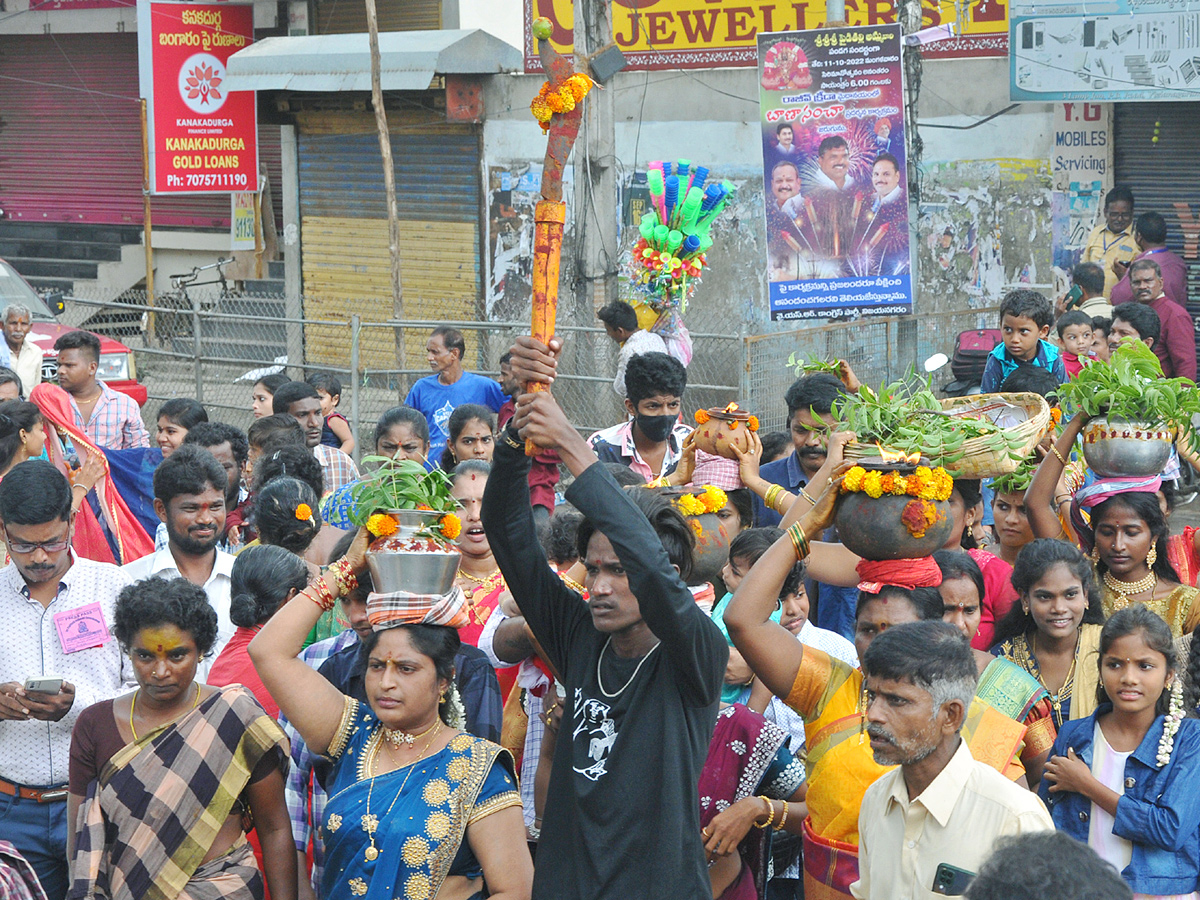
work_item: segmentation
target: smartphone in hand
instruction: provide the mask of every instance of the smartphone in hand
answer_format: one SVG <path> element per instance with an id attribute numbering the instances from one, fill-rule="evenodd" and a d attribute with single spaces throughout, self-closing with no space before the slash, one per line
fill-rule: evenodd
<path id="1" fill-rule="evenodd" d="M 44 676 L 31 676 L 25 680 L 24 687 L 27 692 L 34 692 L 53 695 L 61 692 L 64 679 L 60 677 Z"/>

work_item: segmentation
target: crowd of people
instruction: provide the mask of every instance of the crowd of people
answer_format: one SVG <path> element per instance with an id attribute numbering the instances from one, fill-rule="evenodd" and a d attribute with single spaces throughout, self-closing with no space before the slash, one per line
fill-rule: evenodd
<path id="1" fill-rule="evenodd" d="M 0 594 L 0 881 L 9 897 L 134 900 L 370 900 L 676 897 L 726 899 L 1195 897 L 1200 879 L 1200 650 L 1190 638 L 1200 619 L 1200 531 L 1172 534 L 1170 480 L 1109 480 L 1085 471 L 1077 449 L 1084 417 L 1070 414 L 1014 476 L 946 481 L 952 528 L 943 547 L 924 559 L 865 561 L 841 543 L 833 523 L 854 435 L 836 418 L 842 402 L 862 388 L 847 364 L 797 378 L 785 395 L 787 433 L 748 433 L 729 458 L 705 453 L 684 417 L 687 369 L 639 329 L 632 308 L 615 302 L 598 315 L 622 350 L 616 383 L 627 417 L 585 439 L 553 397 L 561 342 L 521 338 L 498 362 L 499 380 L 466 371 L 463 335 L 439 326 L 425 346 L 432 371 L 360 436 L 338 410 L 342 386 L 334 374 L 266 375 L 251 388 L 249 430 L 213 420 L 198 401 L 180 397 L 160 404 L 153 443 L 136 405 L 97 380 L 98 343 L 84 331 L 60 337 L 59 384 L 37 384 L 0 403 L 0 532 L 7 554 Z M 1103 274 L 1077 268 L 1078 290 L 1060 307 L 1026 289 L 1005 296 L 998 323 L 1004 338 L 986 363 L 984 390 L 1040 393 L 1056 407 L 1058 387 L 1129 338 L 1165 348 L 1164 371 L 1190 372 L 1169 338 L 1159 264 L 1145 257 L 1129 265 L 1131 296 L 1098 325 L 1087 302 L 1104 294 Z M 356 452 L 445 471 L 460 521 L 458 575 L 449 594 L 377 591 L 366 561 L 371 534 L 356 527 Z M 1143 214 L 1136 234 L 1153 245 L 1155 221 Z"/>

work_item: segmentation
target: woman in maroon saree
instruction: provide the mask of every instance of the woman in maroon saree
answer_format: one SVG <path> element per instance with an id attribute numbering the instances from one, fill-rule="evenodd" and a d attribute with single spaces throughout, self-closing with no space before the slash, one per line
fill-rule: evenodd
<path id="1" fill-rule="evenodd" d="M 804 805 L 804 765 L 785 745 L 788 735 L 781 728 L 740 704 L 726 706 L 719 714 L 706 761 L 699 780 L 701 835 L 708 853 L 713 900 L 761 900 L 765 897 L 771 830 L 782 830 L 799 836 L 807 811 Z"/>

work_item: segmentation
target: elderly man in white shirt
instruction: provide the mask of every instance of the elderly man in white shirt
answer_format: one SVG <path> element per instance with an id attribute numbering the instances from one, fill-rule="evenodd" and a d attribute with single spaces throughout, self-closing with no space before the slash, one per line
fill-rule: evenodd
<path id="1" fill-rule="evenodd" d="M 851 895 L 862 900 L 930 900 L 940 895 L 962 895 L 966 883 L 990 855 L 997 837 L 1054 829 L 1053 822 L 1038 796 L 974 758 L 959 734 L 976 690 L 977 668 L 971 648 L 958 629 L 942 621 L 924 621 L 890 627 L 873 640 L 863 657 L 867 704 L 867 730 L 876 764 L 897 766 L 866 789 L 859 815 L 859 880 L 851 885 Z"/>
<path id="2" fill-rule="evenodd" d="M 154 476 L 154 509 L 169 532 L 167 546 L 124 566 L 124 570 L 133 582 L 157 575 L 170 578 L 182 577 L 203 588 L 218 617 L 218 636 L 211 655 L 201 663 L 198 678 L 206 677 L 211 663 L 233 635 L 235 628 L 230 618 L 231 578 L 234 556 L 217 548 L 224 531 L 227 476 L 224 468 L 209 451 L 198 446 L 184 444 L 158 466 Z"/>
<path id="3" fill-rule="evenodd" d="M 122 693 L 133 677 L 111 631 L 116 598 L 131 579 L 116 566 L 75 557 L 69 546 L 73 535 L 72 490 L 66 478 L 47 462 L 33 459 L 14 467 L 0 483 L 0 531 L 12 562 L 0 571 L 0 619 L 5 623 L 0 641 L 0 836 L 14 844 L 33 866 L 49 900 L 62 900 L 68 890 L 66 789 L 72 729 L 79 714 L 90 705 Z"/>
<path id="4" fill-rule="evenodd" d="M 10 358 L 8 365 L 14 370 L 20 379 L 23 396 L 28 397 L 35 386 L 42 382 L 42 348 L 28 338 L 32 322 L 31 312 L 27 307 L 17 304 L 9 304 L 4 310 L 3 326 L 4 342 Z"/>
<path id="5" fill-rule="evenodd" d="M 665 343 L 660 335 L 639 328 L 637 314 L 631 305 L 622 301 L 612 301 L 597 312 L 597 316 L 604 324 L 606 333 L 621 347 L 613 384 L 614 390 L 620 398 L 626 397 L 625 372 L 629 359 L 635 356 L 652 352 L 668 352 Z"/>

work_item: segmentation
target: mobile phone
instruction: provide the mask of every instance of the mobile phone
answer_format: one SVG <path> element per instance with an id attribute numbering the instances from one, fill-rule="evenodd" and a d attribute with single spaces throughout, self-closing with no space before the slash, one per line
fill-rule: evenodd
<path id="1" fill-rule="evenodd" d="M 44 676 L 33 676 L 26 679 L 24 683 L 24 689 L 28 692 L 34 692 L 48 694 L 56 694 L 60 693 L 64 679 L 60 677 Z"/>
<path id="2" fill-rule="evenodd" d="M 1083 293 L 1082 288 L 1078 285 L 1073 285 L 1065 298 L 1064 305 L 1068 310 L 1072 309 L 1082 301 L 1083 297 Z"/>
<path id="3" fill-rule="evenodd" d="M 933 893 L 950 896 L 959 896 L 965 893 L 976 873 L 945 863 L 941 863 L 937 867 L 932 888 Z"/>

